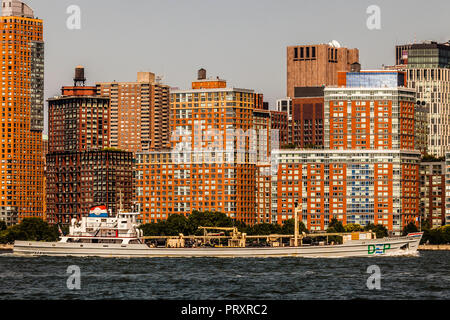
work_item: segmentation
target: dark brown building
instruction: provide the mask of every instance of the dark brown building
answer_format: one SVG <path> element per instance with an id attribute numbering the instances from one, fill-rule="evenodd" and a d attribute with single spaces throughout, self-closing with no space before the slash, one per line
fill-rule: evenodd
<path id="1" fill-rule="evenodd" d="M 324 87 L 311 87 L 309 88 L 297 88 L 296 93 L 296 97 L 292 99 L 292 118 L 290 131 L 291 143 L 301 148 L 322 148 L 324 143 L 323 121 L 324 117 Z"/>
<path id="2" fill-rule="evenodd" d="M 124 209 L 131 210 L 133 184 L 133 153 L 110 148 L 110 131 L 111 125 L 109 99 L 96 94 L 96 87 L 84 86 L 84 71 L 83 67 L 77 67 L 74 87 L 62 87 L 62 96 L 49 99 L 49 152 L 47 156 L 47 172 L 46 176 L 47 188 L 47 218 L 49 222 L 68 224 L 72 218 L 79 218 L 89 213 L 89 209 L 96 205 L 106 205 L 110 212 L 115 214 L 121 198 Z"/>
<path id="3" fill-rule="evenodd" d="M 296 97 L 292 99 L 291 98 L 281 99 L 277 101 L 277 113 L 274 112 L 273 119 L 272 129 L 281 129 L 286 127 L 286 131 L 280 134 L 280 145 L 287 144 L 300 148 L 322 148 L 324 143 L 323 121 L 324 107 L 324 87 L 303 87 L 301 88 L 296 88 L 295 93 Z"/>
<path id="4" fill-rule="evenodd" d="M 282 147 L 288 144 L 289 142 L 289 134 L 288 136 L 289 124 L 288 113 L 285 111 L 279 111 L 271 110 L 270 113 L 271 125 L 271 129 L 274 130 L 278 130 L 279 134 L 279 146 Z"/>
<path id="5" fill-rule="evenodd" d="M 293 99 L 292 106 L 293 104 L 293 115 L 290 128 L 291 143 L 300 148 L 323 148 L 323 110 L 324 98 L 317 97 L 319 98 L 299 98 Z"/>
<path id="6" fill-rule="evenodd" d="M 87 214 L 92 207 L 98 205 L 106 205 L 110 213 L 116 214 L 121 200 L 125 210 L 131 210 L 133 181 L 133 154 L 129 152 L 106 149 L 102 150 L 75 152 L 60 152 L 47 154 L 47 200 L 48 204 L 47 215 L 50 222 L 68 224 L 73 217 L 79 219 Z"/>
<path id="7" fill-rule="evenodd" d="M 420 213 L 423 220 L 421 221 L 428 221 L 433 229 L 445 225 L 445 214 L 446 210 L 445 205 L 445 169 L 446 167 L 445 162 L 422 162 L 420 165 L 419 178 L 420 176 Z"/>
<path id="8" fill-rule="evenodd" d="M 263 94 L 257 93 L 255 93 L 254 96 L 254 108 L 256 109 L 260 109 L 264 110 L 265 106 L 265 104 L 263 100 Z"/>
<path id="9" fill-rule="evenodd" d="M 96 94 L 96 87 L 62 87 L 62 96 L 48 99 L 49 107 L 49 152 L 76 151 L 82 151 L 94 149 L 101 149 L 110 146 L 109 142 L 110 138 L 110 128 L 109 124 L 110 120 L 109 98 L 100 96 Z"/>

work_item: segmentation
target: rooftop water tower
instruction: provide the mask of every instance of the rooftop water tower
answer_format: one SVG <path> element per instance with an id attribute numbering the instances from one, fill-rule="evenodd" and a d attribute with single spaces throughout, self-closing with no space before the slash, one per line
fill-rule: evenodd
<path id="1" fill-rule="evenodd" d="M 75 69 L 74 86 L 85 86 L 86 79 L 84 70 L 85 71 L 83 66 L 77 66 Z"/>
<path id="2" fill-rule="evenodd" d="M 206 78 L 206 70 L 202 68 L 198 70 L 198 80 L 205 80 Z"/>

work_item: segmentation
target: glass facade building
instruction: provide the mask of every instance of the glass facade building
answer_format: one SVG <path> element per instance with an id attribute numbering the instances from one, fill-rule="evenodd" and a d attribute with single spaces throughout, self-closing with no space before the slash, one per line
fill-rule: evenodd
<path id="1" fill-rule="evenodd" d="M 381 88 L 390 88 L 405 87 L 405 74 L 401 72 L 346 72 L 346 87 Z"/>
<path id="2" fill-rule="evenodd" d="M 417 68 L 450 68 L 450 43 L 439 44 L 434 42 L 430 42 L 432 43 L 416 44 L 412 45 L 407 54 L 408 68 L 414 69 Z"/>

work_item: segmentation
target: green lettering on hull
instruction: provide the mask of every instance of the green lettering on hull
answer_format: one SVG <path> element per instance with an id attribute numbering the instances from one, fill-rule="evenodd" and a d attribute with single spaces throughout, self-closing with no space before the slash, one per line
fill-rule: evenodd
<path id="1" fill-rule="evenodd" d="M 376 254 L 385 254 L 387 250 L 391 249 L 391 244 L 378 244 L 376 245 L 368 245 L 368 253 L 369 255 Z"/>

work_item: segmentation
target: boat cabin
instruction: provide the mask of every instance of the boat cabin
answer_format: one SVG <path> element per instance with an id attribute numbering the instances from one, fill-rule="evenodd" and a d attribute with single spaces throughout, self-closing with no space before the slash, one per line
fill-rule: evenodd
<path id="1" fill-rule="evenodd" d="M 138 238 L 142 236 L 142 231 L 138 227 L 137 218 L 140 213 L 119 212 L 116 217 L 110 217 L 107 212 L 93 213 L 91 212 L 87 217 L 83 217 L 79 222 L 77 219 L 72 219 L 69 229 L 69 235 L 61 237 L 61 242 L 89 242 L 96 243 L 100 242 L 111 243 L 139 243 Z"/>

